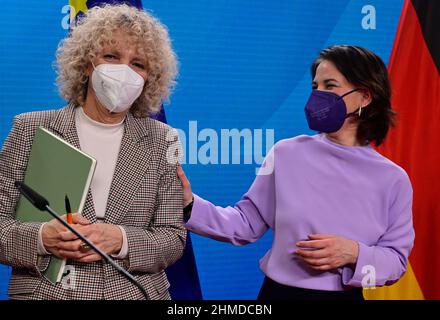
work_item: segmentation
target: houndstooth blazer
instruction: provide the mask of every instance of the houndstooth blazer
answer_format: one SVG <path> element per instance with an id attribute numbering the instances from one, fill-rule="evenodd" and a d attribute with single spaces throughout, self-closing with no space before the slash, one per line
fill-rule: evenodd
<path id="1" fill-rule="evenodd" d="M 116 261 L 122 266 L 132 273 L 147 291 L 150 299 L 171 299 L 168 290 L 169 284 L 164 269 L 180 258 L 184 249 L 186 237 L 182 214 L 182 189 L 175 170 L 175 166 L 166 160 L 167 149 L 173 142 L 167 141 L 166 135 L 172 130 L 169 126 L 148 118 L 134 118 L 130 113 L 125 120 L 125 129 L 110 191 L 104 223 L 119 225 L 126 229 L 129 251 L 127 259 Z M 23 180 L 36 128 L 42 125 L 78 148 L 79 143 L 74 120 L 74 105 L 69 105 L 61 109 L 26 113 L 15 117 L 12 129 L 4 143 L 0 156 L 0 263 L 9 265 L 13 268 L 9 288 L 10 299 L 144 299 L 138 289 L 105 262 L 83 263 L 68 260 L 68 265 L 73 266 L 74 284 L 70 279 L 67 289 L 63 281 L 54 286 L 41 275 L 47 267 L 51 256 L 37 256 L 38 231 L 42 223 L 21 223 L 14 219 L 16 205 L 20 195 L 14 186 L 14 182 Z M 93 204 L 92 194 L 89 189 L 82 215 L 94 223 L 97 222 Z"/>

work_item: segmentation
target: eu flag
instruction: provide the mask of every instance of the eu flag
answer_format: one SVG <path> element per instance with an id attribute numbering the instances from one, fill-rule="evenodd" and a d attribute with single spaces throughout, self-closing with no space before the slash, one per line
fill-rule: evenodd
<path id="1" fill-rule="evenodd" d="M 102 3 L 114 4 L 118 4 L 125 3 L 132 6 L 142 9 L 142 1 L 140 0 L 105 0 L 107 1 L 99 0 L 88 0 L 87 3 L 88 8 L 90 8 L 94 6 L 104 4 Z"/>
<path id="2" fill-rule="evenodd" d="M 201 300 L 202 296 L 192 244 L 189 232 L 188 234 L 186 248 L 181 259 L 165 270 L 167 274 L 170 284 L 170 293 L 173 300 Z M 137 0 L 69 0 L 69 4 L 71 7 L 71 20 L 76 19 L 85 13 L 90 8 L 104 4 L 123 4 L 123 3 L 142 9 L 142 0 Z M 151 116 L 152 118 L 166 123 L 166 118 L 163 106 L 157 114 Z"/>

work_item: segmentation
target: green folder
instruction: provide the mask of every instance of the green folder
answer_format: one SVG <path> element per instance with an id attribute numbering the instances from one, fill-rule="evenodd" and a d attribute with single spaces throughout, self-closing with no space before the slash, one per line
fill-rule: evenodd
<path id="1" fill-rule="evenodd" d="M 25 175 L 24 182 L 48 200 L 51 207 L 53 209 L 61 215 L 66 214 L 64 198 L 68 195 L 71 205 L 72 212 L 82 212 L 96 165 L 96 160 L 70 144 L 43 127 L 39 127 L 36 131 L 28 164 Z M 16 210 L 16 219 L 23 222 L 45 222 L 54 219 L 46 212 L 40 211 L 33 206 L 24 196 L 20 196 Z M 61 281 L 64 271 L 66 261 L 51 255 L 51 260 L 49 266 L 44 274 L 46 278 L 54 284 Z"/>

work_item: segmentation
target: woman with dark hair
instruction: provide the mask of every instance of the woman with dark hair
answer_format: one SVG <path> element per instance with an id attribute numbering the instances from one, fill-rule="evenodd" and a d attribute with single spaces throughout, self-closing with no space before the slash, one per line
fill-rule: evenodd
<path id="1" fill-rule="evenodd" d="M 363 299 L 362 287 L 381 286 L 394 283 L 404 274 L 414 239 L 412 220 L 412 189 L 410 181 L 404 170 L 375 151 L 371 144 L 381 145 L 395 117 L 390 104 L 391 91 L 386 67 L 378 56 L 365 48 L 353 46 L 333 46 L 322 51 L 312 65 L 312 93 L 305 107 L 305 114 L 310 128 L 320 133 L 312 136 L 304 135 L 278 142 L 268 155 L 262 168 L 249 190 L 234 207 L 221 208 L 193 194 L 190 185 L 181 168 L 177 169 L 183 186 L 187 226 L 189 230 L 214 239 L 240 245 L 256 241 L 271 227 L 273 231 L 273 243 L 271 248 L 259 262 L 265 277 L 258 299 Z"/>

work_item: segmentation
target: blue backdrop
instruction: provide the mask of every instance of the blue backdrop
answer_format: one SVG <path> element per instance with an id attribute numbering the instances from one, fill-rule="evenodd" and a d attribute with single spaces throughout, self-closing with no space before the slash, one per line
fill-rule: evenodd
<path id="1" fill-rule="evenodd" d="M 310 0 L 306 1 L 282 0 L 218 0 L 214 1 L 144 0 L 143 4 L 168 26 L 181 65 L 178 85 L 171 99 L 171 104 L 165 107 L 169 124 L 188 132 L 189 121 L 197 121 L 198 129 L 211 128 L 220 135 L 221 129 L 275 129 L 275 141 L 303 133 L 309 133 L 303 113 L 303 107 L 311 89 L 309 65 L 321 48 L 334 44 L 353 44 L 368 47 L 380 55 L 387 62 L 390 54 L 403 0 Z M 67 34 L 67 0 L 55 0 L 49 1 L 29 0 L 24 2 L 10 1 L 2 6 L 0 12 L 0 143 L 10 130 L 12 117 L 23 112 L 61 107 L 65 102 L 58 96 L 53 68 L 54 55 L 58 42 Z M 255 299 L 263 278 L 257 262 L 270 246 L 272 238 L 269 233 L 255 243 L 241 248 L 193 235 L 194 248 L 204 299 Z M 255 164 L 203 165 L 202 163 L 184 165 L 195 192 L 219 205 L 233 204 L 247 190 L 255 176 Z M 9 269 L 0 265 L 0 298 L 6 298 Z"/>

